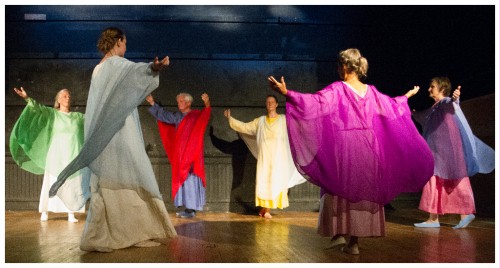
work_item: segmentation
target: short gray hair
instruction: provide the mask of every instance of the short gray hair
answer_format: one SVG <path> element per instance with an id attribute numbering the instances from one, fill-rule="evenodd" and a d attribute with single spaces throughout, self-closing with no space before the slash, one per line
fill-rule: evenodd
<path id="1" fill-rule="evenodd" d="M 180 92 L 182 93 L 179 93 L 176 97 L 177 100 L 180 97 L 184 97 L 184 100 L 190 103 L 194 102 L 193 101 L 193 97 L 188 93 Z"/>

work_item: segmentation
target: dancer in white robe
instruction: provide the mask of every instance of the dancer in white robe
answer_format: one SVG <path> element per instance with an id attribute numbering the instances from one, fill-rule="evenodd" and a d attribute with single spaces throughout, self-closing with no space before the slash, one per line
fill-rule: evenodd
<path id="1" fill-rule="evenodd" d="M 278 208 L 282 209 L 289 206 L 288 195 L 288 189 L 298 184 L 305 182 L 306 180 L 297 170 L 293 162 L 289 145 L 286 122 L 285 116 L 277 113 L 278 102 L 276 96 L 270 95 L 266 97 L 266 108 L 269 115 L 259 117 L 250 122 L 246 123 L 240 121 L 232 117 L 229 109 L 225 110 L 224 114 L 228 119 L 230 127 L 234 130 L 238 132 L 254 156 L 257 160 L 256 183 L 255 201 L 257 207 L 262 207 L 259 213 L 259 215 L 268 219 L 272 217 L 269 209 Z"/>

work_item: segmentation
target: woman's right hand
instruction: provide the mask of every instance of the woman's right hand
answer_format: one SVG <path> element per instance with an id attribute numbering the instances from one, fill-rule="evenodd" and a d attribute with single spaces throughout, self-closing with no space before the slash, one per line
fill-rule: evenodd
<path id="1" fill-rule="evenodd" d="M 230 113 L 230 109 L 225 109 L 224 111 L 224 115 L 227 119 L 228 118 L 232 115 Z"/>
<path id="2" fill-rule="evenodd" d="M 26 92 L 23 88 L 24 87 L 20 87 L 20 89 L 14 88 L 14 90 L 18 95 L 24 99 L 27 99 L 28 97 L 27 93 Z"/>
<path id="3" fill-rule="evenodd" d="M 151 94 L 146 97 L 146 101 L 152 106 L 153 106 L 155 102 L 154 103 L 154 99 L 152 95 Z"/>

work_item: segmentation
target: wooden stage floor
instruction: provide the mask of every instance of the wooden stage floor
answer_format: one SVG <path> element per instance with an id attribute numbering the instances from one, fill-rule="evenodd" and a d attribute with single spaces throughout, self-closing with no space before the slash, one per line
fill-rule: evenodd
<path id="1" fill-rule="evenodd" d="M 5 211 L 5 263 L 159 263 L 182 263 L 463 263 L 471 263 L 496 264 L 495 255 L 498 251 L 495 247 L 495 226 L 494 219 L 477 218 L 465 229 L 452 230 L 452 226 L 459 222 L 459 215 L 448 215 L 441 218 L 441 228 L 414 228 L 412 223 L 426 220 L 427 214 L 415 209 L 398 209 L 386 212 L 386 238 L 360 238 L 360 255 L 355 256 L 342 253 L 338 248 L 324 250 L 330 239 L 316 234 L 317 212 L 299 212 L 275 211 L 272 219 L 266 220 L 255 215 L 245 215 L 234 213 L 218 213 L 200 212 L 194 219 L 185 219 L 175 218 L 174 212 L 169 213 L 178 233 L 177 237 L 158 247 L 146 248 L 133 247 L 119 250 L 109 253 L 85 252 L 79 249 L 79 242 L 86 216 L 78 213 L 79 223 L 69 223 L 65 214 L 49 214 L 49 222 L 39 222 L 40 213 L 33 211 Z"/>

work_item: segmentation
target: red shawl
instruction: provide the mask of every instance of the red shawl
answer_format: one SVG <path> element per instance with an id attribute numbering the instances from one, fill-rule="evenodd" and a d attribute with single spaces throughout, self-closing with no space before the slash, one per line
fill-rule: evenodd
<path id="1" fill-rule="evenodd" d="M 190 171 L 201 179 L 205 188 L 206 184 L 204 161 L 204 133 L 210 117 L 211 107 L 207 107 L 202 110 L 191 110 L 183 119 L 176 129 L 174 125 L 158 121 L 160 136 L 172 167 L 172 198 L 174 199 L 180 187 L 186 179 Z"/>

